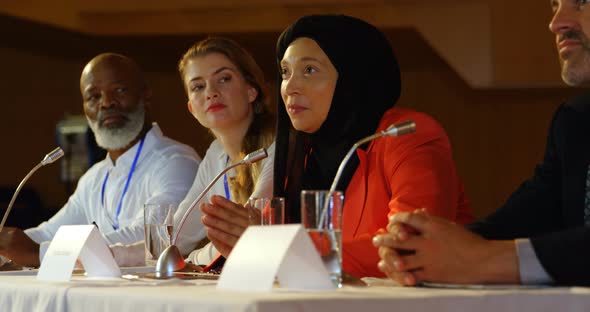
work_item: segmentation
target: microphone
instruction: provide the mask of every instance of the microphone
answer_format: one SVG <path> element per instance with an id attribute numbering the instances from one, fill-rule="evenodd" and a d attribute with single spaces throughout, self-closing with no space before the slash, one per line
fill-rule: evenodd
<path id="1" fill-rule="evenodd" d="M 260 149 L 255 151 L 245 156 L 244 159 L 234 166 L 235 167 L 244 164 L 252 164 L 267 157 L 268 157 L 268 155 L 266 149 L 262 148 Z M 231 168 L 227 169 L 227 168 L 221 173 L 224 173 Z M 216 179 L 218 178 L 217 176 Z"/>
<path id="2" fill-rule="evenodd" d="M 236 167 L 247 164 L 251 164 L 263 159 L 268 156 L 266 149 L 262 148 L 245 156 L 241 161 L 226 167 L 211 181 L 199 195 L 191 204 L 189 209 L 185 213 L 181 219 L 179 227 L 175 232 L 173 244 L 176 244 L 177 239 L 181 229 L 184 225 L 189 214 L 193 211 L 197 204 L 206 194 L 219 179 L 221 177 L 228 171 Z"/>
<path id="3" fill-rule="evenodd" d="M 63 150 L 59 146 L 45 156 L 43 160 L 32 169 L 19 184 L 12 198 L 6 211 L 0 224 L 0 232 L 2 231 L 7 218 L 11 210 L 17 196 L 27 180 L 31 177 L 33 173 L 41 167 L 54 162 L 63 156 L 64 154 Z"/>
<path id="4" fill-rule="evenodd" d="M 64 156 L 64 151 L 60 148 L 62 147 L 57 147 L 45 156 L 41 163 L 42 166 L 53 163 L 54 162 Z"/>
<path id="5" fill-rule="evenodd" d="M 268 157 L 268 153 L 264 147 L 247 155 L 239 162 L 229 165 L 218 174 L 214 178 L 204 189 L 191 204 L 181 219 L 179 227 L 176 230 L 173 236 L 173 244 L 165 249 L 160 255 L 156 264 L 156 277 L 173 277 L 173 272 L 183 268 L 186 264 L 176 244 L 179 234 L 189 215 L 212 187 L 225 173 L 234 168 L 243 165 L 249 165 Z"/>
<path id="6" fill-rule="evenodd" d="M 409 120 L 400 123 L 391 125 L 386 129 L 364 138 L 356 142 L 347 153 L 339 166 L 335 177 L 332 183 L 324 203 L 318 226 L 323 227 L 329 204 L 330 199 L 334 192 L 340 179 L 344 169 L 353 153 L 360 145 L 384 136 L 399 136 L 411 133 L 416 131 L 416 126 L 415 121 Z"/>

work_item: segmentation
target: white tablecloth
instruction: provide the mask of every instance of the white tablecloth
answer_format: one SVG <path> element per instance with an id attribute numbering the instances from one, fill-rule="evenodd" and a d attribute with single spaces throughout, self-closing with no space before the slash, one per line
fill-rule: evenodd
<path id="1" fill-rule="evenodd" d="M 41 282 L 31 273 L 15 273 L 9 274 L 0 273 L 0 311 L 156 311 L 333 311 L 337 312 L 348 311 L 402 311 L 406 312 L 419 311 L 448 312 L 463 311 L 492 312 L 503 311 L 525 312 L 558 311 L 590 311 L 590 288 L 555 288 L 492 290 L 488 289 L 475 290 L 457 289 L 409 288 L 384 286 L 372 287 L 358 287 L 346 286 L 339 290 L 320 292 L 310 292 L 286 290 L 278 288 L 269 293 L 242 293 L 216 290 L 215 281 L 198 280 L 161 282 L 153 280 L 127 281 L 123 280 L 101 281 L 77 277 L 66 283 Z"/>

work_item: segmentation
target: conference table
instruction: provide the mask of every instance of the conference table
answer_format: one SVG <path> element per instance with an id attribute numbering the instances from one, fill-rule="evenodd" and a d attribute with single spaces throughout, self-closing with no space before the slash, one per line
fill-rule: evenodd
<path id="1" fill-rule="evenodd" d="M 75 275 L 70 282 L 46 282 L 37 280 L 35 271 L 0 272 L 0 311 L 196 311 L 365 311 L 475 311 L 479 312 L 494 311 L 534 312 L 545 311 L 590 311 L 590 288 L 574 287 L 552 287 L 538 288 L 473 286 L 469 288 L 398 287 L 385 280 L 370 279 L 370 286 L 355 286 L 345 285 L 341 289 L 326 291 L 291 290 L 278 287 L 269 292 L 237 292 L 217 289 L 215 280 L 198 279 L 186 280 L 159 280 L 143 278 L 133 279 L 93 279 Z"/>

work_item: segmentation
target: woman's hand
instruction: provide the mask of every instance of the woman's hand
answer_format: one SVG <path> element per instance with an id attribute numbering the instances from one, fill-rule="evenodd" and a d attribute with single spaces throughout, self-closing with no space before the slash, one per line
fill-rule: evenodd
<path id="1" fill-rule="evenodd" d="M 200 209 L 205 215 L 202 217 L 202 221 L 206 228 L 208 238 L 222 255 L 227 258 L 241 235 L 250 223 L 249 210 L 252 210 L 253 208 L 243 206 L 218 195 L 211 196 L 211 203 L 205 203 L 201 204 Z"/>

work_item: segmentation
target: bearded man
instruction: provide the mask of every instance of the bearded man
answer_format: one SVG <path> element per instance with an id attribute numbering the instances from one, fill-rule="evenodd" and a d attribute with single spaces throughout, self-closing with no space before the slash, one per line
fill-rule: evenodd
<path id="1" fill-rule="evenodd" d="M 143 207 L 145 203 L 178 203 L 183 200 L 194 180 L 200 159 L 193 149 L 164 136 L 156 123 L 151 123 L 149 116 L 152 93 L 137 63 L 125 56 L 112 53 L 104 53 L 95 57 L 85 66 L 80 79 L 80 89 L 83 99 L 83 108 L 98 145 L 108 151 L 106 158 L 93 166 L 82 176 L 75 191 L 64 206 L 52 218 L 36 227 L 23 231 L 17 228 L 5 228 L 0 235 L 0 255 L 8 258 L 19 265 L 38 266 L 48 243 L 61 225 L 96 224 L 108 244 L 128 244 L 143 240 Z"/>

